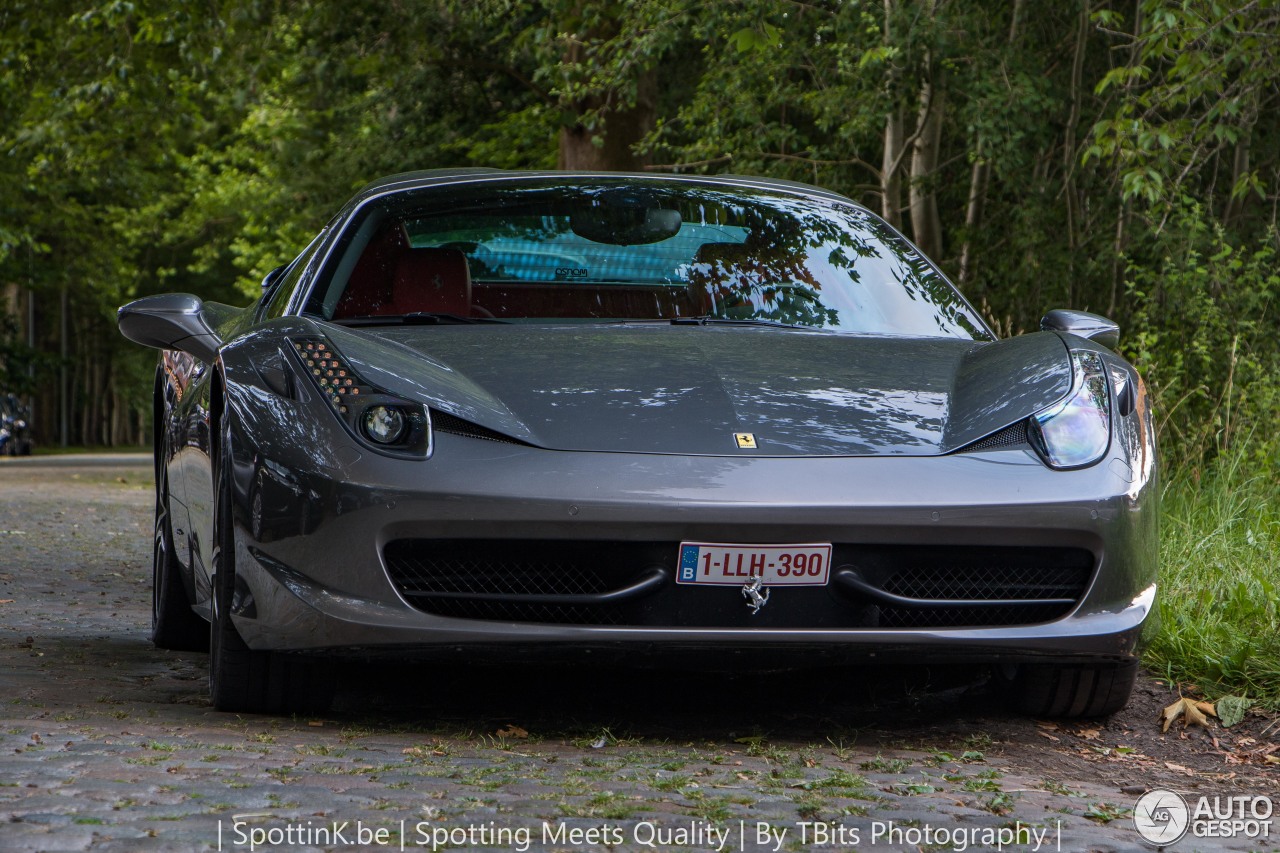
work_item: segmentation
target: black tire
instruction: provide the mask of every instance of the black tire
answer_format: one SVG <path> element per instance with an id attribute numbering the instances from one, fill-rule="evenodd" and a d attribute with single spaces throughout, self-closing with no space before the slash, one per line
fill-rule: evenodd
<path id="1" fill-rule="evenodd" d="M 157 465 L 156 482 L 155 528 L 153 541 L 152 624 L 151 639 L 157 648 L 181 651 L 206 651 L 209 646 L 209 628 L 205 620 L 193 611 L 181 574 L 181 570 L 176 558 L 169 509 L 166 465 L 162 451 Z"/>
<path id="2" fill-rule="evenodd" d="M 209 690 L 213 707 L 220 711 L 273 714 L 284 713 L 321 713 L 330 706 L 333 695 L 333 682 L 315 660 L 268 651 L 251 649 L 238 632 L 231 618 L 235 587 L 235 551 L 230 454 L 230 430 L 224 423 L 215 469 L 214 547 L 212 557 L 214 574 L 211 602 Z"/>
<path id="3" fill-rule="evenodd" d="M 1066 665 L 1037 664 L 1020 666 L 1012 677 L 1003 678 L 1007 701 L 1015 711 L 1030 716 L 1056 718 L 1101 717 L 1116 713 L 1126 705 L 1136 681 L 1138 666 L 1136 662 L 1122 664 Z"/>

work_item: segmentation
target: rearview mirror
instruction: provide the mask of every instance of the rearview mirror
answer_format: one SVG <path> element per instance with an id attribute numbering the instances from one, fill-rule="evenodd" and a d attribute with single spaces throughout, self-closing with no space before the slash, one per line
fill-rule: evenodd
<path id="1" fill-rule="evenodd" d="M 1118 344 L 1120 330 L 1118 324 L 1103 316 L 1087 312 L 1064 309 L 1054 309 L 1045 314 L 1040 323 L 1040 330 L 1045 331 L 1055 331 L 1069 333 L 1087 339 L 1114 350 Z"/>
<path id="2" fill-rule="evenodd" d="M 653 207 L 618 205 L 601 205 L 573 211 L 570 218 L 570 225 L 575 234 L 597 243 L 626 246 L 651 244 L 671 238 L 679 232 L 681 225 L 680 211 Z"/>
<path id="3" fill-rule="evenodd" d="M 191 294 L 175 293 L 146 297 L 122 306 L 118 312 L 118 326 L 122 334 L 131 341 L 149 347 L 184 351 L 207 363 L 214 362 L 222 342 L 218 336 L 210 327 L 204 315 L 202 299 Z"/>

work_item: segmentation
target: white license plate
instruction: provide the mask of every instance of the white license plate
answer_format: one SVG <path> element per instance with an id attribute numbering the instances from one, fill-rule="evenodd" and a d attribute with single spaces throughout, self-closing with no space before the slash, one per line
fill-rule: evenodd
<path id="1" fill-rule="evenodd" d="M 771 545 L 740 545 L 716 543 L 681 542 L 676 581 L 682 584 L 731 585 L 741 586 L 758 575 L 766 586 L 826 586 L 829 577 L 832 547 L 830 543 Z"/>

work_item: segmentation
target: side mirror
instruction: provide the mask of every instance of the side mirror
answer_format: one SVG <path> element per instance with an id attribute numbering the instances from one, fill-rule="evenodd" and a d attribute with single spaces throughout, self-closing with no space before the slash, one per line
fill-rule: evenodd
<path id="1" fill-rule="evenodd" d="M 209 326 L 204 314 L 202 299 L 190 294 L 176 293 L 156 295 L 137 300 L 121 307 L 118 312 L 118 325 L 122 334 L 131 341 L 149 347 L 184 351 L 207 363 L 211 363 L 215 360 L 222 341 Z"/>
<path id="2" fill-rule="evenodd" d="M 272 289 L 288 266 L 288 264 L 282 264 L 269 272 L 261 281 L 261 288 L 264 293 Z"/>
<path id="3" fill-rule="evenodd" d="M 1119 339 L 1119 325 L 1102 316 L 1087 312 L 1062 309 L 1054 309 L 1045 314 L 1040 323 L 1040 330 L 1066 332 L 1095 342 L 1110 349 L 1115 349 Z"/>

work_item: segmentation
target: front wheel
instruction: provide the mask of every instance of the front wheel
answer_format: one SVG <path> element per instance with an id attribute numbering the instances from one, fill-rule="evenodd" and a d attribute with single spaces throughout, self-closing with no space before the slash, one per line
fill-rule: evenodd
<path id="1" fill-rule="evenodd" d="M 222 711 L 257 713 L 321 713 L 329 707 L 333 695 L 333 685 L 320 666 L 310 660 L 270 651 L 251 649 L 238 632 L 231 618 L 235 589 L 235 546 L 230 455 L 230 429 L 224 425 L 215 471 L 214 546 L 212 557 L 214 571 L 211 604 L 209 689 L 213 708 Z"/>
<path id="2" fill-rule="evenodd" d="M 1006 699 L 1015 711 L 1029 716 L 1058 718 L 1103 717 L 1116 713 L 1126 705 L 1136 681 L 1138 666 L 1136 661 L 1120 664 L 1069 665 L 1065 664 L 1029 664 L 1020 666 L 1011 676 L 1003 676 Z"/>
<path id="3" fill-rule="evenodd" d="M 157 465 L 156 482 L 156 499 L 153 544 L 152 615 L 152 641 L 158 648 L 183 651 L 206 651 L 209 647 L 209 630 L 204 620 L 192 610 L 176 558 L 170 515 L 166 465 L 163 452 Z"/>

